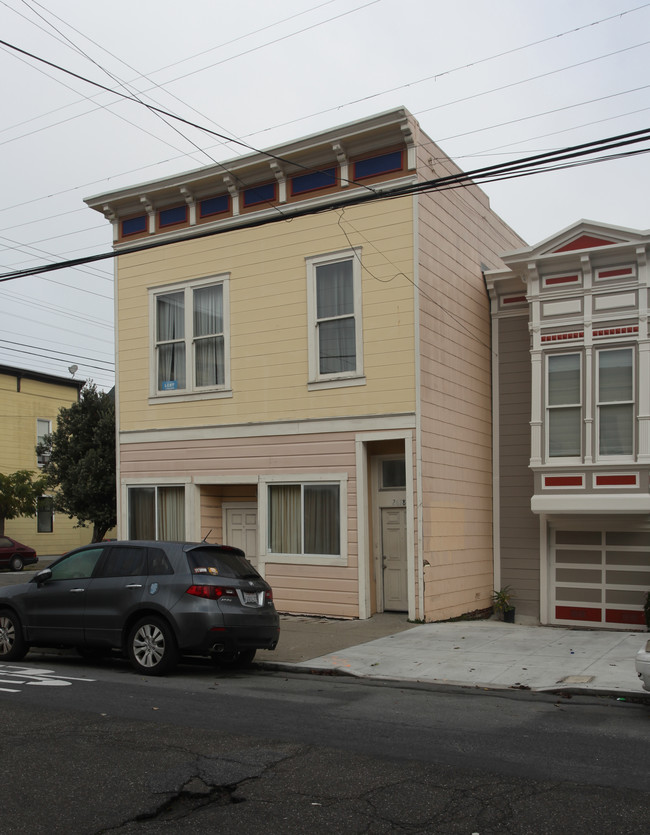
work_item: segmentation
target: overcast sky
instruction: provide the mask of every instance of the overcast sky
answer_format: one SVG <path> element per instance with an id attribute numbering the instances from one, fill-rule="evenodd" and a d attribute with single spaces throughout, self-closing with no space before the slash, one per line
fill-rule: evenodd
<path id="1" fill-rule="evenodd" d="M 402 105 L 411 111 L 429 136 L 465 170 L 646 128 L 650 123 L 650 4 L 626 0 L 459 0 L 444 4 L 435 0 L 167 0 L 41 0 L 0 0 L 0 39 L 117 91 L 127 88 L 168 111 L 261 149 Z M 246 151 L 195 128 L 168 125 L 138 103 L 128 102 L 2 45 L 0 59 L 3 94 L 0 127 L 0 273 L 110 250 L 111 226 L 83 203 L 83 197 L 236 157 Z M 0 363 L 67 376 L 69 366 L 78 365 L 76 376 L 108 389 L 114 381 L 112 262 L 107 262 L 0 283 Z M 532 245 L 582 218 L 647 230 L 650 153 L 631 158 L 485 185 L 493 208 Z"/>

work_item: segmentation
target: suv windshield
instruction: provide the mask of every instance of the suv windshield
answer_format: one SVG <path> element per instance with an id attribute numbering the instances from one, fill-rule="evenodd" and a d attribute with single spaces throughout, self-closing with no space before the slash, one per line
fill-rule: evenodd
<path id="1" fill-rule="evenodd" d="M 187 553 L 188 561 L 192 574 L 204 574 L 217 575 L 222 577 L 240 579 L 255 579 L 260 576 L 250 563 L 242 556 L 236 553 L 224 551 L 214 547 L 201 547 L 193 549 Z"/>

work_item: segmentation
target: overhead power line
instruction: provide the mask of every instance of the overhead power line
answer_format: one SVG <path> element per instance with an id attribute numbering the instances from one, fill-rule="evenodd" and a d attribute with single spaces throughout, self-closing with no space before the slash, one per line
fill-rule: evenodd
<path id="1" fill-rule="evenodd" d="M 650 147 L 623 152 L 616 150 L 650 141 L 650 128 L 534 155 L 516 160 L 483 167 L 442 177 L 385 189 L 380 192 L 365 192 L 332 202 L 313 206 L 280 211 L 272 215 L 245 220 L 241 224 L 218 228 L 196 231 L 180 239 L 184 241 L 202 239 L 237 230 L 254 228 L 285 220 L 308 216 L 369 202 L 428 192 L 467 187 L 482 182 L 491 182 L 553 171 L 575 166 L 595 163 L 650 152 Z M 80 258 L 0 274 L 0 281 L 7 281 L 36 275 L 154 249 L 177 243 L 179 239 L 152 241 Z M 603 154 L 608 151 L 618 151 L 613 154 Z"/>
<path id="2" fill-rule="evenodd" d="M 159 115 L 169 118 L 218 138 L 269 158 L 296 168 L 311 172 L 313 169 L 294 160 L 286 159 L 269 151 L 263 151 L 235 137 L 229 136 L 191 121 L 155 105 L 141 101 L 138 97 L 116 90 L 73 71 L 45 59 L 4 40 L 0 39 L 0 44 L 18 53 L 93 86 L 126 100 L 143 106 L 150 111 Z M 366 185 L 362 185 L 366 190 L 374 193 L 374 189 Z"/>
<path id="3" fill-rule="evenodd" d="M 270 126 L 259 131 L 248 133 L 245 138 L 255 136 L 333 112 L 340 112 L 343 108 L 366 102 L 379 97 L 405 89 L 408 89 L 429 81 L 436 81 L 463 70 L 471 69 L 493 61 L 576 33 L 648 8 L 650 3 L 645 3 L 639 6 L 582 25 L 571 29 L 476 60 L 469 63 L 435 73 L 422 78 L 364 96 L 303 116 Z M 440 106 L 452 105 L 458 102 L 448 102 Z M 478 95 L 484 95 L 495 91 L 490 90 Z"/>
<path id="4" fill-rule="evenodd" d="M 73 351 L 64 352 L 49 348 L 40 347 L 33 344 L 18 342 L 0 338 L 0 348 L 6 349 L 5 346 L 12 348 L 15 346 L 18 348 L 28 348 L 38 350 L 40 354 L 57 355 L 63 357 L 68 361 L 71 359 L 82 360 L 88 362 L 95 362 L 110 366 L 109 368 L 100 368 L 97 366 L 91 366 L 107 372 L 113 372 L 115 364 L 113 360 L 104 360 L 97 357 L 91 357 L 81 356 L 77 353 Z"/>

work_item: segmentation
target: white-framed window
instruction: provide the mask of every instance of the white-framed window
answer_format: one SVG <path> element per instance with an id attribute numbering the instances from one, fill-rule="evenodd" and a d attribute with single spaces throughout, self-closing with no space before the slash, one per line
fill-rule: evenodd
<path id="1" fill-rule="evenodd" d="M 47 435 L 51 434 L 52 428 L 52 422 L 48 419 L 37 419 L 37 445 L 42 443 Z M 47 462 L 48 455 L 37 454 L 37 463 L 40 468 Z"/>
<path id="2" fill-rule="evenodd" d="M 311 384 L 357 384 L 363 380 L 363 345 L 361 303 L 361 248 L 354 248 L 347 251 L 307 257 L 309 350 L 309 380 Z"/>
<path id="3" fill-rule="evenodd" d="M 49 496 L 40 496 L 37 502 L 37 532 L 42 533 L 53 533 L 53 524 L 54 512 L 53 497 Z"/>
<path id="4" fill-rule="evenodd" d="M 288 483 L 272 484 L 268 486 L 268 553 L 284 554 L 341 556 L 340 494 L 340 485 L 336 483 L 318 483 Z"/>
<path id="5" fill-rule="evenodd" d="M 629 347 L 597 350 L 597 400 L 598 422 L 598 456 L 632 456 L 634 452 L 634 359 L 633 348 Z"/>
<path id="6" fill-rule="evenodd" d="M 128 498 L 128 538 L 134 540 L 185 541 L 185 487 L 176 485 L 159 486 L 129 486 L 127 494 Z"/>
<path id="7" fill-rule="evenodd" d="M 303 473 L 298 475 L 278 474 L 260 476 L 258 498 L 260 564 L 271 563 L 340 566 L 347 565 L 348 556 L 347 491 L 348 472 L 335 473 Z"/>
<path id="8" fill-rule="evenodd" d="M 152 325 L 152 394 L 160 396 L 171 396 L 208 392 L 230 393 L 229 295 L 229 275 L 223 275 L 150 291 L 150 313 Z"/>
<path id="9" fill-rule="evenodd" d="M 547 383 L 546 387 L 547 415 L 546 427 L 547 443 L 547 454 L 549 458 L 576 458 L 582 455 L 582 371 L 581 354 L 577 352 L 564 354 L 552 354 L 547 357 Z"/>

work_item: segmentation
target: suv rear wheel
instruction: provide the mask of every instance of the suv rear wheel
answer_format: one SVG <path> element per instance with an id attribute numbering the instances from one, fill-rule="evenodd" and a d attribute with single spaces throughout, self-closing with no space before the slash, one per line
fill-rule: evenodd
<path id="1" fill-rule="evenodd" d="M 21 624 L 17 616 L 11 610 L 0 610 L 0 660 L 7 661 L 16 661 L 20 660 L 25 656 L 29 649 L 23 637 Z"/>
<path id="2" fill-rule="evenodd" d="M 147 616 L 136 622 L 130 631 L 127 641 L 127 652 L 132 665 L 137 671 L 143 674 L 155 676 L 161 676 L 172 670 L 178 661 L 179 655 L 174 635 L 169 625 L 161 618 L 154 616 Z"/>

